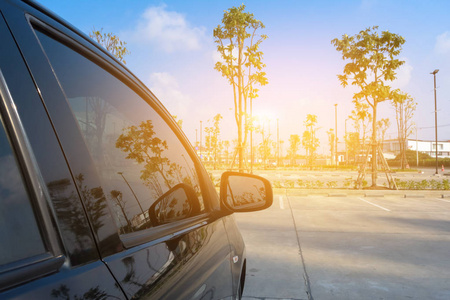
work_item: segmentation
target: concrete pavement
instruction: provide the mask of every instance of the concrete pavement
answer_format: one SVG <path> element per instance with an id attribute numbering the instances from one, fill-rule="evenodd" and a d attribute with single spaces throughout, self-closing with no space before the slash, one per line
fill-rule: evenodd
<path id="1" fill-rule="evenodd" d="M 237 221 L 246 242 L 248 259 L 247 262 L 247 274 L 244 292 L 244 299 L 308 299 L 307 292 L 308 288 L 305 282 L 306 275 L 304 271 L 302 260 L 293 218 L 285 196 L 281 195 L 276 195 L 275 204 L 270 208 L 260 212 L 236 214 Z"/>
<path id="2" fill-rule="evenodd" d="M 323 194 L 303 195 L 297 190 L 276 190 L 274 205 L 268 210 L 256 213 L 236 214 L 237 221 L 246 242 L 248 262 L 247 281 L 244 293 L 245 299 L 419 299 L 450 299 L 450 200 L 441 197 L 440 192 L 431 191 L 419 198 L 413 197 L 414 193 L 409 193 L 405 199 L 404 193 L 382 195 L 385 197 L 373 197 L 369 195 L 351 194 L 344 197 L 333 197 Z"/>

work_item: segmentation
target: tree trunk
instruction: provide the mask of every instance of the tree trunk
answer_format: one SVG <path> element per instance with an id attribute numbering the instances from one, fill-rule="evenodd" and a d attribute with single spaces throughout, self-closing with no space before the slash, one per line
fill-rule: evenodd
<path id="1" fill-rule="evenodd" d="M 374 99 L 373 111 L 372 134 L 372 187 L 376 187 L 377 185 L 377 150 L 376 135 L 377 131 L 376 120 L 377 115 L 375 114 L 377 113 L 376 108 L 377 110 L 376 100 Z"/>
<path id="2" fill-rule="evenodd" d="M 238 115 L 238 144 L 239 150 L 238 148 L 239 154 L 239 172 L 244 172 L 244 159 L 243 136 L 243 116 L 244 118 L 243 109 L 243 93 L 242 70 L 242 56 L 243 42 L 238 37 L 238 44 L 239 48 L 238 57 Z"/>

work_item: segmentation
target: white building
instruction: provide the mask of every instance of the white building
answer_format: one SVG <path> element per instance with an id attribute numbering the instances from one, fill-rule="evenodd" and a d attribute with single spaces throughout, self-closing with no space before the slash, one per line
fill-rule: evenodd
<path id="1" fill-rule="evenodd" d="M 430 155 L 431 157 L 435 157 L 436 149 L 436 141 L 417 140 L 409 139 L 407 141 L 407 149 L 414 151 L 416 151 Z M 385 140 L 383 144 L 383 152 L 390 153 L 397 155 L 400 153 L 400 145 L 397 139 L 393 139 L 391 140 Z M 437 144 L 438 158 L 443 158 L 450 157 L 450 141 L 438 141 Z"/>

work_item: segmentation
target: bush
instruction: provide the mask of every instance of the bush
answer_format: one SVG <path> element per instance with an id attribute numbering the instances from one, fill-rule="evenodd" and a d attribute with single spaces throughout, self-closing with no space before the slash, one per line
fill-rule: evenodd
<path id="1" fill-rule="evenodd" d="M 337 182 L 335 181 L 331 181 L 327 182 L 327 187 L 329 188 L 333 188 L 337 187 Z"/>

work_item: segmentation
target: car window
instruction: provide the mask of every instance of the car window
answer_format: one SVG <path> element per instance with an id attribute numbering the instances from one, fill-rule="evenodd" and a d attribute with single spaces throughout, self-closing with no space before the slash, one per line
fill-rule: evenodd
<path id="1" fill-rule="evenodd" d="M 3 121 L 0 116 L 1 123 L 0 134 L 0 235 L 1 244 L 0 249 L 0 266 L 38 255 L 43 254 L 47 252 L 38 227 L 31 202 L 28 196 L 26 187 L 22 178 L 21 173 L 12 148 L 3 126 Z"/>
<path id="2" fill-rule="evenodd" d="M 45 51 L 69 103 L 102 181 L 103 189 L 121 234 L 129 233 L 191 217 L 205 211 L 205 207 L 195 166 L 186 150 L 175 134 L 159 114 L 135 92 L 121 81 L 95 63 L 68 47 L 45 34 L 37 31 L 37 35 Z"/>

